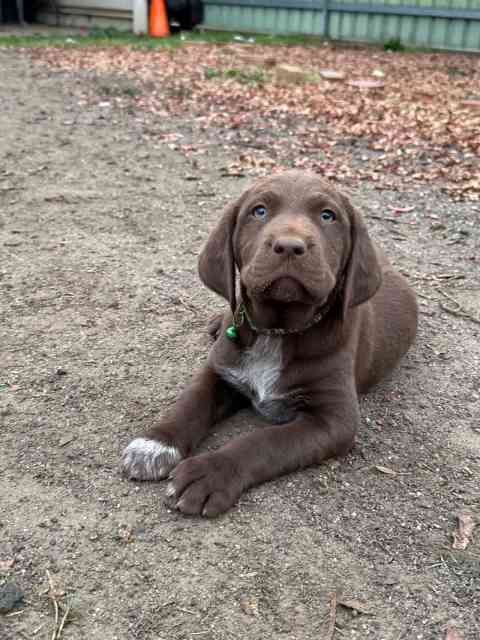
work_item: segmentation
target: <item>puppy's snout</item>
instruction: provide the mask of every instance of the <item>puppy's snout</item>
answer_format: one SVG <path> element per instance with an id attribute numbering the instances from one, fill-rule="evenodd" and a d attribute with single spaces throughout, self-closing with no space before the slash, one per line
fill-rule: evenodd
<path id="1" fill-rule="evenodd" d="M 284 236 L 278 238 L 274 240 L 272 247 L 274 252 L 278 254 L 282 254 L 289 257 L 292 256 L 301 256 L 305 254 L 307 250 L 307 245 L 302 239 L 297 237 L 292 237 Z"/>

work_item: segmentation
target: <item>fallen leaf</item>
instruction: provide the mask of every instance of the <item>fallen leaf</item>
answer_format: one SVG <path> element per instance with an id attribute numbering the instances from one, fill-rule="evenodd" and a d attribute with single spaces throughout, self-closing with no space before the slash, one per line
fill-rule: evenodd
<path id="1" fill-rule="evenodd" d="M 240 600 L 240 606 L 243 612 L 247 615 L 256 617 L 258 614 L 258 605 L 256 599 L 252 597 L 248 596 L 243 596 Z"/>
<path id="2" fill-rule="evenodd" d="M 310 73 L 303 68 L 295 65 L 283 64 L 279 65 L 275 68 L 275 76 L 278 82 L 296 84 L 300 84 L 307 81 L 310 75 Z"/>
<path id="3" fill-rule="evenodd" d="M 472 514 L 467 511 L 462 511 L 457 515 L 458 525 L 458 529 L 453 535 L 453 542 L 452 549 L 463 550 L 470 544 L 475 524 Z"/>
<path id="4" fill-rule="evenodd" d="M 480 110 L 480 99 L 473 99 L 471 100 L 464 100 L 459 104 L 462 106 L 469 107 Z"/>
<path id="5" fill-rule="evenodd" d="M 448 626 L 446 635 L 445 640 L 463 640 L 463 636 L 453 627 L 449 627 Z"/>
<path id="6" fill-rule="evenodd" d="M 385 87 L 385 83 L 379 80 L 367 79 L 360 79 L 358 80 L 352 80 L 348 82 L 349 85 L 357 88 L 364 89 L 377 89 Z"/>
<path id="7" fill-rule="evenodd" d="M 14 558 L 4 560 L 0 560 L 0 571 L 2 572 L 6 572 L 10 570 L 13 566 L 15 562 Z"/>
<path id="8" fill-rule="evenodd" d="M 344 72 L 339 71 L 331 69 L 321 69 L 319 72 L 320 76 L 324 79 L 334 81 L 342 81 L 344 80 L 346 76 Z"/>
<path id="9" fill-rule="evenodd" d="M 415 210 L 415 206 L 401 207 L 391 206 L 389 207 L 393 212 L 398 213 L 406 213 L 411 212 Z"/>

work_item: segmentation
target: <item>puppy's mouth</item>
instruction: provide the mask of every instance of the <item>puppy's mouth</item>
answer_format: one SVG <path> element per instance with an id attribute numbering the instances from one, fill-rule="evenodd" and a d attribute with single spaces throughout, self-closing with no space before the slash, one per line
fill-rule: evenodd
<path id="1" fill-rule="evenodd" d="M 311 298 L 304 286 L 297 280 L 288 276 L 284 276 L 275 280 L 266 287 L 262 292 L 262 296 L 269 300 L 277 302 L 286 303 L 306 302 Z"/>

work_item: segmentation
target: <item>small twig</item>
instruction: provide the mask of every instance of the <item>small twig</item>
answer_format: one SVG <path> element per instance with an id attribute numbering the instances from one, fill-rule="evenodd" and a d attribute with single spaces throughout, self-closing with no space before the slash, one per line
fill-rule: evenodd
<path id="1" fill-rule="evenodd" d="M 32 635 L 36 635 L 45 625 L 45 623 L 44 623 L 38 627 L 34 630 L 33 629 Z"/>
<path id="2" fill-rule="evenodd" d="M 192 312 L 198 314 L 199 310 L 196 306 L 189 302 L 185 301 L 182 297 L 178 296 L 177 296 L 174 303 L 182 305 L 183 307 Z"/>
<path id="3" fill-rule="evenodd" d="M 439 287 L 438 286 L 436 290 L 442 295 L 452 302 L 457 305 L 457 306 L 459 309 L 461 305 L 460 304 L 456 299 L 451 296 Z"/>
<path id="4" fill-rule="evenodd" d="M 335 632 L 336 615 L 337 607 L 337 596 L 336 592 L 334 592 L 331 599 L 329 617 L 329 625 L 327 633 L 325 640 L 332 640 Z"/>
<path id="5" fill-rule="evenodd" d="M 46 573 L 49 584 L 49 588 L 46 592 L 47 594 L 50 590 L 53 594 L 54 592 L 54 586 L 50 573 L 47 568 Z"/>
<path id="6" fill-rule="evenodd" d="M 159 605 L 160 608 L 163 608 L 171 605 L 175 603 L 174 599 L 169 601 L 167 601 Z M 163 540 L 163 538 L 161 535 L 160 538 L 161 536 Z"/>
<path id="7" fill-rule="evenodd" d="M 175 608 L 180 611 L 183 612 L 193 615 L 196 615 L 196 612 L 190 610 L 177 606 Z"/>
<path id="8" fill-rule="evenodd" d="M 456 305 L 455 309 L 439 302 L 440 308 L 445 311 L 451 314 L 462 318 L 467 319 L 477 324 L 480 324 L 480 319 L 469 313 L 467 309 L 460 304 L 457 300 L 438 287 L 435 289 L 446 298 Z"/>
<path id="9" fill-rule="evenodd" d="M 420 297 L 429 301 L 433 301 L 435 300 L 431 297 L 418 291 L 416 291 L 416 295 Z"/>
<path id="10" fill-rule="evenodd" d="M 368 216 L 369 218 L 381 221 L 387 221 L 392 222 L 397 224 L 401 222 L 401 221 L 391 217 L 377 215 L 375 214 L 369 214 Z"/>
<path id="11" fill-rule="evenodd" d="M 446 273 L 444 274 L 438 274 L 433 276 L 434 278 L 441 279 L 465 279 L 465 274 L 451 273 L 452 274 Z"/>
<path id="12" fill-rule="evenodd" d="M 67 595 L 66 602 L 66 607 L 64 602 L 59 604 L 59 598 L 65 596 L 64 592 L 56 591 L 54 582 L 49 571 L 46 569 L 46 574 L 48 579 L 49 585 L 48 595 L 53 604 L 54 612 L 54 627 L 51 635 L 50 640 L 61 640 L 62 633 L 71 609 L 71 604 Z M 60 610 L 62 610 L 63 614 L 60 621 Z M 41 629 L 43 625 L 34 632 L 36 633 Z"/>
<path id="13" fill-rule="evenodd" d="M 66 609 L 59 626 L 58 629 L 57 633 L 56 640 L 60 640 L 62 635 L 63 629 L 68 617 L 70 611 L 71 605 L 69 601 L 66 607 Z"/>
<path id="14" fill-rule="evenodd" d="M 52 600 L 54 607 L 55 620 L 54 621 L 54 629 L 52 635 L 51 640 L 56 640 L 57 627 L 58 623 L 59 615 L 58 605 L 57 600 L 53 599 Z"/>
<path id="15" fill-rule="evenodd" d="M 408 236 L 402 233 L 396 229 L 392 229 L 390 233 L 398 239 L 402 238 L 403 239 L 408 239 Z"/>
<path id="16" fill-rule="evenodd" d="M 444 567 L 447 571 L 450 571 L 450 568 L 443 556 L 440 556 L 440 560 Z M 450 554 L 451 559 L 456 563 L 457 563 L 456 559 Z"/>
<path id="17" fill-rule="evenodd" d="M 55 615 L 53 632 L 50 640 L 57 640 L 57 631 L 59 615 L 58 603 L 56 598 L 54 586 L 50 573 L 47 569 L 46 572 L 50 587 L 49 592 L 49 596 L 52 601 L 54 609 L 54 617 Z"/>
<path id="18" fill-rule="evenodd" d="M 451 280 L 455 279 L 462 280 L 466 278 L 465 274 L 457 273 L 451 273 L 429 274 L 424 274 L 418 273 L 420 274 L 411 274 L 410 277 L 416 280 L 423 280 L 432 282 L 438 280 Z"/>

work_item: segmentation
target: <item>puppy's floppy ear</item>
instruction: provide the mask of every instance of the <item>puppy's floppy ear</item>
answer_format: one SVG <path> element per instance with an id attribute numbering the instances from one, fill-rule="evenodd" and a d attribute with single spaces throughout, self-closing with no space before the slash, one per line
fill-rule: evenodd
<path id="1" fill-rule="evenodd" d="M 351 246 L 350 253 L 345 270 L 345 280 L 343 294 L 343 315 L 344 319 L 349 308 L 359 305 L 372 297 L 380 287 L 382 280 L 382 274 L 376 250 L 368 233 L 367 228 L 360 215 L 346 198 L 342 197 L 343 202 L 350 219 Z"/>
<path id="2" fill-rule="evenodd" d="M 233 239 L 239 208 L 238 200 L 227 207 L 215 229 L 213 230 L 200 254 L 198 268 L 200 278 L 207 287 L 223 297 L 229 302 L 233 314 L 236 309 L 236 269 L 233 244 Z"/>

